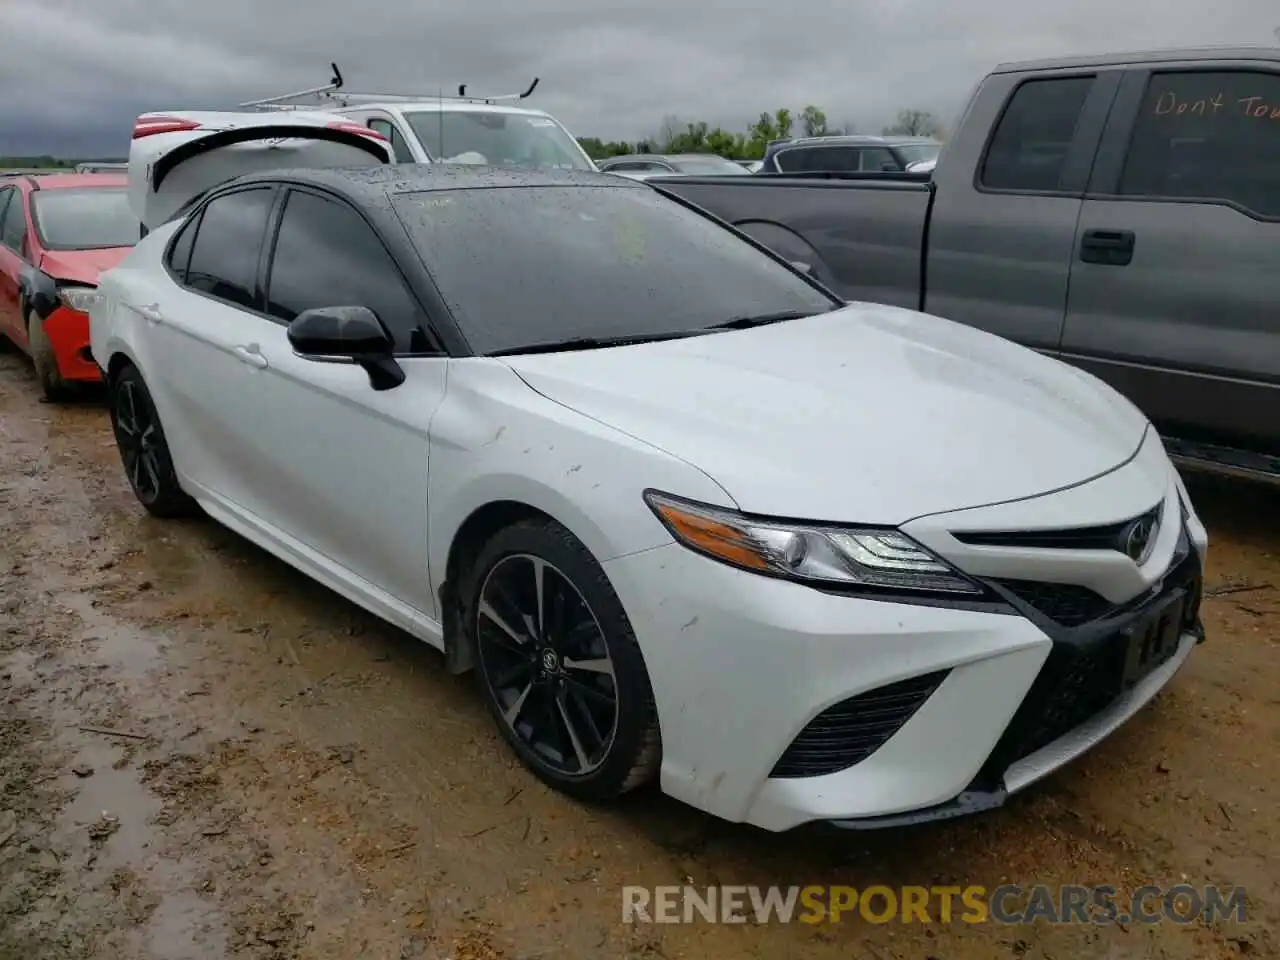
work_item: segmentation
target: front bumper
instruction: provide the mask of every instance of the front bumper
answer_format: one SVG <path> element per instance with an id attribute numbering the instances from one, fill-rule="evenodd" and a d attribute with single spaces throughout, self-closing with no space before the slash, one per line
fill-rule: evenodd
<path id="1" fill-rule="evenodd" d="M 1143 584 L 1103 618 L 1065 629 L 1007 590 L 1000 605 L 922 605 L 870 600 L 829 593 L 732 569 L 674 544 L 611 560 L 604 566 L 631 619 L 652 680 L 663 739 L 662 787 L 668 794 L 717 816 L 778 832 L 815 820 L 851 827 L 875 827 L 948 817 L 991 807 L 1084 752 L 1122 724 L 1168 682 L 1203 635 L 1194 603 L 1170 657 L 1130 687 L 1121 687 L 1117 665 L 1126 633 L 1179 591 L 1198 591 L 1204 552 L 1204 529 L 1191 513 L 1163 528 L 1153 558 L 1130 576 Z M 828 738 L 866 730 L 840 712 L 848 703 L 878 696 L 868 717 L 913 694 L 906 680 L 929 686 L 866 756 L 840 769 L 807 776 L 803 765 L 821 760 Z M 1179 486 L 1170 466 L 1151 473 L 1160 452 L 1091 485 L 1090 499 L 1137 516 L 1163 491 L 1166 516 L 1178 517 Z M 990 510 L 992 524 L 1025 508 L 1025 502 Z M 793 770 L 780 761 L 796 758 L 801 732 L 809 736 Z M 1018 569 L 1036 562 L 1014 552 L 1008 556 Z M 1075 573 L 1087 575 L 1085 557 Z"/>
<path id="2" fill-rule="evenodd" d="M 90 347 L 89 315 L 59 305 L 43 322 L 44 329 L 52 347 L 60 374 L 64 380 L 76 382 L 99 382 L 102 378 L 101 371 L 93 357 Z"/>

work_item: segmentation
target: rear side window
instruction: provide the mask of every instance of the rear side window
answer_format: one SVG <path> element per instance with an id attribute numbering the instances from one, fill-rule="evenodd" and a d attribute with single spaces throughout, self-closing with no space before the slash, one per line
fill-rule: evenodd
<path id="1" fill-rule="evenodd" d="M 1094 81 L 1093 76 L 1025 81 L 1018 87 L 1000 119 L 989 145 L 981 174 L 981 185 L 996 190 L 1047 192 L 1059 190 L 1067 158 L 1084 104 Z"/>
<path id="2" fill-rule="evenodd" d="M 203 210 L 190 255 L 186 283 L 191 289 L 212 295 L 240 307 L 256 309 L 258 305 L 256 293 L 259 260 L 268 217 L 275 192 L 269 187 L 235 192 L 214 199 Z"/>
<path id="3" fill-rule="evenodd" d="M 11 196 L 11 201 L 7 204 L 3 214 L 3 221 L 0 225 L 0 243 L 21 255 L 26 231 L 26 225 L 23 207 L 22 194 L 15 188 L 10 188 L 8 192 Z"/>
<path id="4" fill-rule="evenodd" d="M 897 161 L 891 151 L 885 148 L 866 148 L 861 151 L 860 165 L 863 172 L 901 171 L 902 167 Z"/>
<path id="5" fill-rule="evenodd" d="M 420 325 L 420 311 L 390 255 L 367 222 L 349 206 L 297 190 L 288 196 L 274 250 L 268 284 L 268 313 L 286 324 L 307 309 L 335 306 L 363 306 L 372 310 L 394 335 L 398 352 L 421 353 L 430 351 Z"/>
<path id="6" fill-rule="evenodd" d="M 168 264 L 170 269 L 181 282 L 185 283 L 194 240 L 200 218 L 196 216 L 191 218 L 181 227 L 169 253 Z"/>
<path id="7" fill-rule="evenodd" d="M 1119 188 L 1121 195 L 1194 199 L 1234 203 L 1262 217 L 1280 217 L 1280 75 L 1257 71 L 1156 73 L 1151 78 L 1134 129 Z"/>

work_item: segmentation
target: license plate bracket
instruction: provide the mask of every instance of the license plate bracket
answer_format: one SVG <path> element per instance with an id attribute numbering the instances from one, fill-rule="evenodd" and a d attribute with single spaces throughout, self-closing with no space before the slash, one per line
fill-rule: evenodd
<path id="1" fill-rule="evenodd" d="M 1125 664 L 1122 679 L 1122 688 L 1127 691 L 1169 660 L 1176 653 L 1181 639 L 1183 615 L 1186 597 L 1184 591 L 1180 591 L 1159 608 L 1127 631 L 1127 640 Z"/>

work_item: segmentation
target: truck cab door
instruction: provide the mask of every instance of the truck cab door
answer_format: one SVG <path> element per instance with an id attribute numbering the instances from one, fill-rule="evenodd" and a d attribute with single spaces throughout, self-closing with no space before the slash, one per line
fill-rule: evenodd
<path id="1" fill-rule="evenodd" d="M 1116 100 L 1076 229 L 1067 316 L 1061 347 L 1064 358 L 1098 375 L 1128 396 L 1169 437 L 1280 453 L 1280 264 L 1276 252 L 1280 228 L 1280 71 L 1274 64 L 1217 61 L 1208 71 L 1203 64 L 1171 64 L 1128 72 Z"/>
<path id="2" fill-rule="evenodd" d="M 985 80 L 934 175 L 936 191 L 928 230 L 923 308 L 928 312 L 974 326 L 1043 351 L 1057 351 L 1062 335 L 1077 224 L 1094 155 L 1119 78 L 1118 71 L 1086 71 L 1048 76 L 994 74 Z"/>

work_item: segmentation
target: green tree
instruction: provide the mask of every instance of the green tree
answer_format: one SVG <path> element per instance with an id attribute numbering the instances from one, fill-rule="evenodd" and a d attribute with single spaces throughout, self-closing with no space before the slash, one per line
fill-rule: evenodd
<path id="1" fill-rule="evenodd" d="M 896 123 L 883 129 L 884 135 L 897 135 L 931 137 L 940 133 L 940 126 L 931 113 L 927 111 L 916 109 L 903 109 L 898 112 Z"/>
<path id="2" fill-rule="evenodd" d="M 789 138 L 797 126 L 806 136 L 821 136 L 836 132 L 853 133 L 856 125 L 848 121 L 835 128 L 830 127 L 825 110 L 815 105 L 807 105 L 796 115 L 787 107 L 763 112 L 741 132 L 710 125 L 707 121 L 688 121 L 671 114 L 664 117 L 657 133 L 637 142 L 607 141 L 594 137 L 578 138 L 584 149 L 593 160 L 633 153 L 714 153 L 730 159 L 762 159 L 769 142 Z M 898 123 L 885 131 L 936 135 L 942 132 L 928 111 L 904 110 L 899 112 Z"/>
<path id="3" fill-rule="evenodd" d="M 809 104 L 802 111 L 800 117 L 801 125 L 805 135 L 810 137 L 825 136 L 828 131 L 826 114 L 819 108 Z"/>

